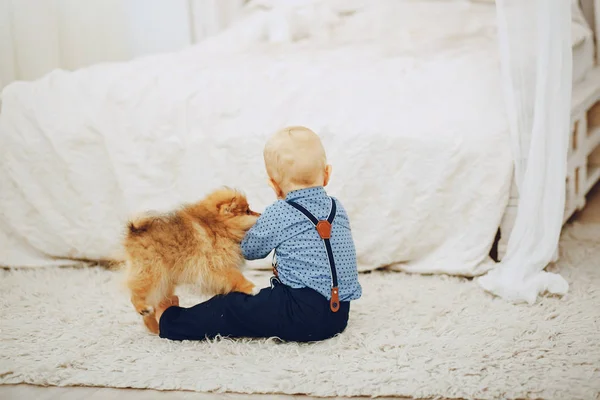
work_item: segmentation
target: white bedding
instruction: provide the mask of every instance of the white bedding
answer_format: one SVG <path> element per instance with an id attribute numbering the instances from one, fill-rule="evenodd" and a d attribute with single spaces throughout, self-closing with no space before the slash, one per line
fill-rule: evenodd
<path id="1" fill-rule="evenodd" d="M 328 22 L 305 30 L 301 42 L 270 44 L 263 41 L 269 31 L 282 33 L 273 12 L 254 11 L 227 32 L 181 53 L 149 57 L 126 63 L 99 65 L 73 72 L 55 71 L 36 82 L 11 84 L 3 91 L 0 134 L 0 264 L 15 266 L 53 265 L 65 262 L 54 258 L 108 258 L 118 254 L 122 228 L 128 216 L 144 209 L 166 209 L 195 199 L 221 184 L 244 188 L 254 208 L 261 209 L 275 199 L 267 185 L 262 160 L 262 147 L 269 132 L 288 124 L 304 124 L 322 134 L 334 172 L 329 192 L 343 202 L 350 216 L 361 271 L 392 264 L 411 272 L 477 275 L 491 267 L 487 256 L 507 201 L 511 177 L 511 160 L 501 96 L 492 7 L 458 2 L 350 1 L 330 1 L 329 14 L 317 13 Z"/>
<path id="2" fill-rule="evenodd" d="M 572 17 L 573 22 L 571 31 L 572 35 L 573 49 L 573 84 L 583 81 L 586 75 L 594 67 L 595 51 L 594 35 L 592 31 L 589 27 L 578 4 L 578 0 L 573 0 Z"/>

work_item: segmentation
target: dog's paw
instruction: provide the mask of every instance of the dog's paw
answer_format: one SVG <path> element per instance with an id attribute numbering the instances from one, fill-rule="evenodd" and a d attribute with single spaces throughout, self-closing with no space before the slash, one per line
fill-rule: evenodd
<path id="1" fill-rule="evenodd" d="M 137 311 L 142 316 L 146 316 L 154 314 L 155 311 L 153 306 L 147 306 Z"/>
<path id="2" fill-rule="evenodd" d="M 253 295 L 253 296 L 258 294 L 261 290 L 258 286 L 254 286 L 252 290 L 251 295 Z"/>

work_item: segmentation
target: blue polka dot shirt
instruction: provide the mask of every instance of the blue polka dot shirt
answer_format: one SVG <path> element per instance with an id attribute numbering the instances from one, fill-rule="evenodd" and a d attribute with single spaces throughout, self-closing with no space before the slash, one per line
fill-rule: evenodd
<path id="1" fill-rule="evenodd" d="M 310 287 L 330 300 L 332 283 L 331 272 L 324 244 L 311 221 L 302 213 L 281 199 L 269 206 L 259 218 L 255 226 L 248 231 L 241 245 L 244 257 L 249 260 L 265 258 L 274 249 L 277 262 L 278 276 L 282 283 L 293 288 Z M 355 249 L 347 213 L 339 201 L 329 197 L 323 187 L 316 187 L 289 192 L 285 200 L 291 200 L 303 206 L 319 220 L 326 219 L 331 211 L 331 200 L 336 201 L 337 211 L 332 227 L 331 242 L 338 279 L 339 297 L 341 301 L 355 300 L 361 297 L 362 291 L 358 278 Z"/>

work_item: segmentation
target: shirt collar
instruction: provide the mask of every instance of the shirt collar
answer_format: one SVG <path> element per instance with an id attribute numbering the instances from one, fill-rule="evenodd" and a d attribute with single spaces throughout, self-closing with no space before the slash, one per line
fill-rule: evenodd
<path id="1" fill-rule="evenodd" d="M 296 190 L 289 192 L 286 197 L 285 201 L 292 200 L 296 200 L 301 198 L 305 198 L 326 197 L 327 194 L 323 186 L 317 186 L 319 187 L 314 187 Z"/>

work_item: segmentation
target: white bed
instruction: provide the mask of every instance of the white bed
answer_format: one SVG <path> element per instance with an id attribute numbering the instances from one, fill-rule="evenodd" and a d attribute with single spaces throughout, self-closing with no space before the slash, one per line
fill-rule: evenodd
<path id="1" fill-rule="evenodd" d="M 182 202 L 191 201 L 222 184 L 243 188 L 258 210 L 273 201 L 262 164 L 262 146 L 269 132 L 288 124 L 304 124 L 321 133 L 335 171 L 329 192 L 342 200 L 350 215 L 361 271 L 388 265 L 411 272 L 479 275 L 493 266 L 488 254 L 509 200 L 512 165 L 501 95 L 493 5 L 448 1 L 336 1 L 328 2 L 328 10 L 314 9 L 319 22 L 296 30 L 310 37 L 296 43 L 264 43 L 262 37 L 282 33 L 274 24 L 282 14 L 254 11 L 227 31 L 183 52 L 144 58 L 126 63 L 99 65 L 73 72 L 56 71 L 35 82 L 10 84 L 3 92 L 0 119 L 0 256 L 0 265 L 33 266 L 65 264 L 65 258 L 106 259 L 119 254 L 120 235 L 125 221 L 132 213 L 147 209 L 167 209 Z M 593 40 L 590 35 L 575 45 L 574 81 L 584 83 L 593 63 Z M 505 216 L 506 232 L 511 225 Z"/>
<path id="2" fill-rule="evenodd" d="M 584 81 L 587 75 L 592 69 L 595 63 L 595 46 L 594 35 L 580 8 L 574 8 L 572 32 L 573 52 L 573 83 L 576 85 Z"/>

